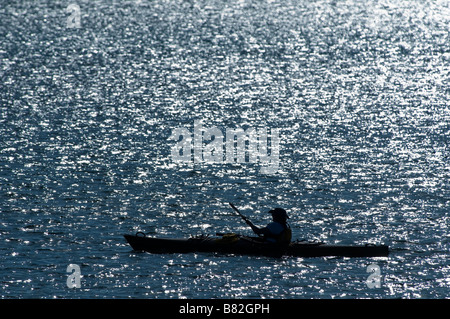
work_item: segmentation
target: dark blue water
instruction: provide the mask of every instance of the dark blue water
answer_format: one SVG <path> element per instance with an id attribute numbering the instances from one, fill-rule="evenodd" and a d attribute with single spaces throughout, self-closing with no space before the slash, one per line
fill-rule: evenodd
<path id="1" fill-rule="evenodd" d="M 450 45 L 449 41 L 450 7 L 447 1 L 146 1 L 76 1 L 71 8 L 67 1 L 1 1 L 0 14 L 0 295 L 4 298 L 442 298 L 450 297 L 449 226 L 450 187 L 449 150 Z M 388 244 L 392 252 L 388 258 L 272 258 L 204 254 L 160 255 L 133 252 L 121 235 L 141 231 L 159 237 L 176 237 L 223 232 L 251 234 L 250 230 L 226 204 L 233 201 L 252 221 L 261 226 L 270 221 L 266 211 L 276 206 L 288 210 L 294 238 L 345 244 Z M 222 130 L 253 127 L 280 130 L 279 170 L 273 174 L 263 174 L 258 163 L 175 163 L 171 157 L 171 135 L 178 126 L 193 130 L 195 120 L 201 120 L 204 126 Z M 81 288 L 67 288 L 68 264 L 81 266 Z M 371 263 L 380 268 L 380 287 L 370 288 L 366 283 Z"/>

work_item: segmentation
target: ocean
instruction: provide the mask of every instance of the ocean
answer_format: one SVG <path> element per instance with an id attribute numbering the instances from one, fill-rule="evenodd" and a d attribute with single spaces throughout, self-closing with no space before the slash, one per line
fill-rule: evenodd
<path id="1" fill-rule="evenodd" d="M 129 299 L 441 299 L 450 297 L 449 225 L 450 189 L 450 105 L 450 5 L 448 1 L 353 1 L 349 0 L 297 1 L 142 0 L 2 1 L 0 7 L 0 292 L 1 299 Z M 361 258 L 336 257 L 280 258 L 211 254 L 152 254 L 133 251 L 122 235 L 144 232 L 149 236 L 175 238 L 231 232 L 252 236 L 252 231 L 227 203 L 233 202 L 252 222 L 261 227 L 270 222 L 269 210 L 278 206 L 287 210 L 294 239 L 339 244 L 384 244 L 390 247 L 389 257 Z M 268 133 L 259 135 L 260 149 L 235 148 L 237 159 L 226 158 L 229 132 L 252 130 Z"/>

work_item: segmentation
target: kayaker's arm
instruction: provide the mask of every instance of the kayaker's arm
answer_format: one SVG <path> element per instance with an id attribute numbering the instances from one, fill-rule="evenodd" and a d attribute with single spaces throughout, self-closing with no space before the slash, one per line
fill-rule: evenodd
<path id="1" fill-rule="evenodd" d="M 257 227 L 246 217 L 231 203 L 229 203 L 230 205 L 238 214 L 252 229 L 256 234 L 260 236 L 262 235 L 266 235 L 268 231 L 270 233 L 268 229 L 264 228 L 259 228 Z"/>
<path id="2" fill-rule="evenodd" d="M 267 236 L 265 235 L 270 235 L 271 233 L 267 227 L 260 228 L 252 224 L 249 226 L 252 228 L 253 232 L 254 232 L 258 235 L 262 235 Z"/>
<path id="3" fill-rule="evenodd" d="M 248 226 L 250 226 L 254 233 L 259 235 L 262 234 L 262 229 L 261 229 L 253 224 L 251 221 L 244 217 L 243 218 L 245 222 L 246 222 Z"/>
<path id="4" fill-rule="evenodd" d="M 270 230 L 266 227 L 260 228 L 254 225 L 251 221 L 244 217 L 245 222 L 250 226 L 254 233 L 260 236 L 262 235 L 264 236 L 269 235 L 271 234 Z"/>

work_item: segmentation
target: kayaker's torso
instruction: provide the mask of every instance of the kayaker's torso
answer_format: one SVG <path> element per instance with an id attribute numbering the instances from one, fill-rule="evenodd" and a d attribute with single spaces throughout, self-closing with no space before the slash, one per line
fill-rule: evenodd
<path id="1" fill-rule="evenodd" d="M 265 240 L 269 242 L 278 243 L 288 243 L 291 241 L 292 233 L 290 228 L 288 224 L 286 223 L 280 223 L 275 221 L 270 223 L 266 226 L 267 231 L 269 232 L 265 234 Z"/>

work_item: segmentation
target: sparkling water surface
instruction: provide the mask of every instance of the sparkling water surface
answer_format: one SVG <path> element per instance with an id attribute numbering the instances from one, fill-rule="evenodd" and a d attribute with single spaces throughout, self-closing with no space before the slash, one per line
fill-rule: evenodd
<path id="1" fill-rule="evenodd" d="M 4 298 L 450 298 L 449 225 L 450 187 L 449 183 L 450 9 L 449 1 L 146 1 L 74 0 L 75 10 L 65 1 L 3 1 L 0 7 L 0 271 L 0 297 Z M 262 226 L 271 220 L 266 212 L 275 206 L 287 209 L 294 238 L 344 244 L 389 244 L 391 256 L 379 258 L 274 258 L 204 254 L 177 254 L 157 255 L 133 252 L 121 235 L 141 231 L 153 236 L 176 237 L 223 232 L 252 233 L 228 205 L 229 201 L 238 206 L 254 223 Z M 179 126 L 193 131 L 194 120 L 201 120 L 204 127 L 231 128 L 254 128 L 280 129 L 280 168 L 276 174 L 262 174 L 258 163 L 175 163 L 171 157 L 171 133 Z M 81 288 L 67 288 L 68 264 L 81 266 Z M 366 283 L 371 263 L 380 266 L 380 287 L 370 288 Z"/>

